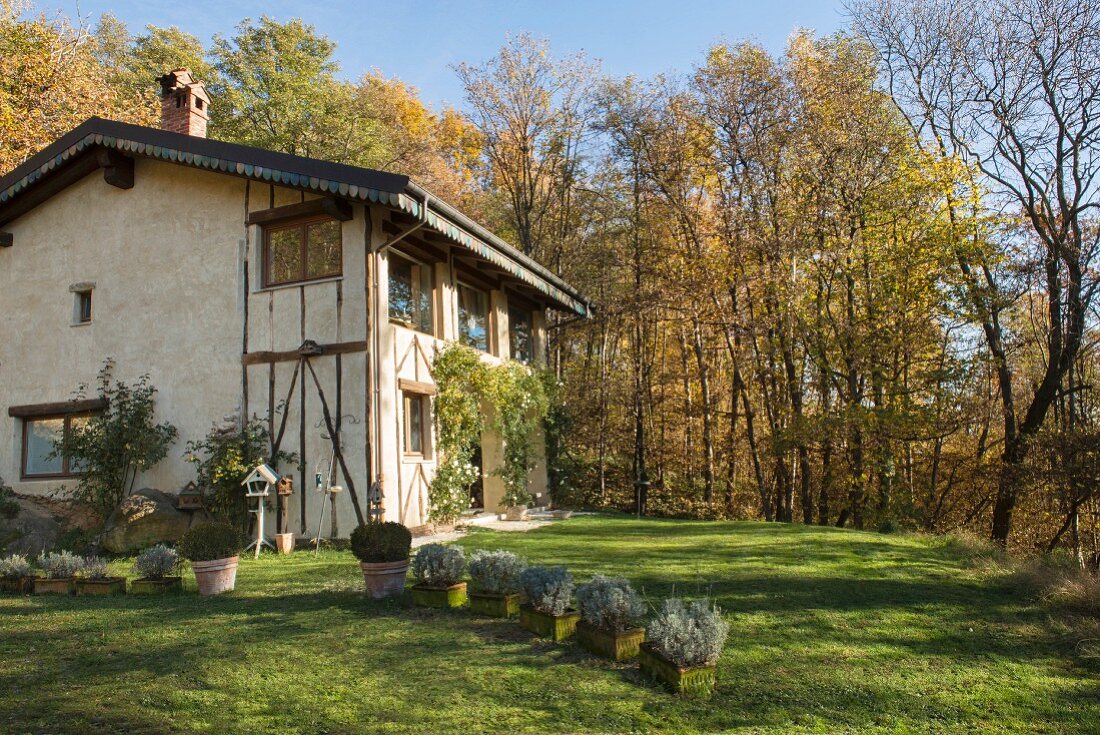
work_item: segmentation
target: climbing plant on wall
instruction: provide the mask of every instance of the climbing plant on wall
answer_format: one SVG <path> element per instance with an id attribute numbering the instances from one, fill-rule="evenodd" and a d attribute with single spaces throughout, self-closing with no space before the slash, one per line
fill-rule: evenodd
<path id="1" fill-rule="evenodd" d="M 438 445 L 439 455 L 436 472 L 429 487 L 430 516 L 433 521 L 452 522 L 469 506 L 469 488 L 477 478 L 477 469 L 472 462 L 482 429 L 480 403 L 488 370 L 474 350 L 453 343 L 446 346 L 436 354 L 433 364 L 433 378 L 437 387 L 437 394 L 433 402 L 433 411 L 438 430 Z"/>
<path id="2" fill-rule="evenodd" d="M 487 366 L 475 351 L 462 345 L 451 343 L 438 352 L 433 363 L 433 376 L 438 390 L 434 403 L 434 414 L 439 432 L 439 463 L 429 490 L 432 520 L 445 522 L 454 521 L 469 505 L 469 487 L 477 478 L 477 470 L 472 461 L 483 431 L 490 429 L 500 436 L 504 445 L 502 465 L 495 472 L 503 481 L 505 489 L 504 503 L 509 506 L 525 504 L 531 500 L 527 485 L 528 476 L 537 458 L 536 439 L 548 412 L 548 401 L 541 376 L 527 367 L 511 361 L 495 366 Z"/>

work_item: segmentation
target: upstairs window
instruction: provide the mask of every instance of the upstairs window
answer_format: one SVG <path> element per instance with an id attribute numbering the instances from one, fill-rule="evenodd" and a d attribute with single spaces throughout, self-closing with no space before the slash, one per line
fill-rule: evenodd
<path id="1" fill-rule="evenodd" d="M 531 363 L 533 356 L 532 323 L 531 311 L 513 306 L 509 306 L 509 326 L 510 352 L 511 358 L 523 363 Z"/>
<path id="2" fill-rule="evenodd" d="M 458 287 L 458 327 L 460 342 L 465 345 L 485 352 L 489 352 L 489 325 L 488 294 L 484 292 L 460 283 Z"/>
<path id="3" fill-rule="evenodd" d="M 389 315 L 392 320 L 427 334 L 433 334 L 433 300 L 434 280 L 431 266 L 417 262 L 398 254 L 391 252 L 389 256 Z"/>
<path id="4" fill-rule="evenodd" d="M 324 218 L 264 228 L 264 287 L 310 281 L 342 275 L 342 245 L 341 222 Z"/>

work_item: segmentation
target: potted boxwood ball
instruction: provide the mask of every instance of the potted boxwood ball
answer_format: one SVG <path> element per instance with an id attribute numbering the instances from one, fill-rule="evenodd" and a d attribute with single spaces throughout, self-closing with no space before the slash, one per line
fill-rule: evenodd
<path id="1" fill-rule="evenodd" d="M 412 538 L 409 529 L 400 523 L 371 521 L 356 528 L 351 534 L 350 541 L 352 552 L 359 561 L 364 578 L 366 590 L 373 600 L 402 594 L 404 590 Z"/>
<path id="2" fill-rule="evenodd" d="M 200 595 L 209 596 L 234 590 L 240 552 L 244 545 L 241 533 L 231 525 L 223 522 L 204 522 L 194 526 L 186 532 L 179 542 L 179 554 L 191 562 Z"/>
<path id="3" fill-rule="evenodd" d="M 519 580 L 528 601 L 520 607 L 520 622 L 525 628 L 538 636 L 560 641 L 572 636 L 580 616 L 578 612 L 570 607 L 574 585 L 572 577 L 564 566 L 546 567 L 534 566 L 522 571 Z"/>
<path id="4" fill-rule="evenodd" d="M 143 551 L 136 558 L 133 565 L 133 571 L 140 576 L 131 582 L 130 591 L 134 594 L 157 594 L 182 591 L 182 578 L 179 574 L 180 556 L 176 550 L 164 544 L 159 544 Z"/>
<path id="5" fill-rule="evenodd" d="M 23 555 L 14 554 L 0 559 L 0 590 L 20 594 L 27 594 L 34 591 L 34 571 L 31 562 Z"/>
<path id="6" fill-rule="evenodd" d="M 413 576 L 417 583 L 411 588 L 413 600 L 417 605 L 439 608 L 455 608 L 465 606 L 467 599 L 466 582 L 460 581 L 467 566 L 462 548 L 433 543 L 419 548 L 413 560 Z"/>
<path id="7" fill-rule="evenodd" d="M 77 595 L 103 595 L 122 594 L 126 592 L 126 578 L 110 575 L 108 561 L 101 557 L 94 557 L 85 558 L 82 568 L 77 574 L 75 586 Z"/>
<path id="8" fill-rule="evenodd" d="M 637 656 L 645 635 L 642 621 L 646 611 L 645 603 L 626 579 L 596 575 L 590 582 L 577 588 L 576 597 L 581 619 L 576 628 L 577 639 L 581 646 L 590 652 L 617 661 L 621 661 Z"/>
<path id="9" fill-rule="evenodd" d="M 505 551 L 477 551 L 472 556 L 468 566 L 470 579 L 468 596 L 471 610 L 477 613 L 492 617 L 513 617 L 519 614 L 521 595 L 520 575 L 527 567 L 526 562 L 520 557 L 513 553 Z"/>
<path id="10" fill-rule="evenodd" d="M 663 606 L 647 627 L 647 641 L 640 646 L 639 662 L 641 670 L 652 678 L 662 683 L 675 693 L 687 696 L 709 696 L 716 684 L 716 665 L 729 631 L 729 626 L 718 607 L 706 600 L 696 600 L 689 604 L 678 598 L 666 599 Z"/>
<path id="11" fill-rule="evenodd" d="M 42 553 L 37 560 L 38 567 L 44 571 L 46 576 L 34 578 L 34 594 L 68 594 L 72 592 L 75 575 L 83 567 L 83 559 L 67 551 Z"/>

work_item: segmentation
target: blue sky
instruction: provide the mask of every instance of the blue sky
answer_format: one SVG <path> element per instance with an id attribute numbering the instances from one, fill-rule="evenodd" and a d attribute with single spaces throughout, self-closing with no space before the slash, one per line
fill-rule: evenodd
<path id="1" fill-rule="evenodd" d="M 313 0 L 309 2 L 281 0 L 264 2 L 213 0 L 79 0 L 39 0 L 43 5 L 94 19 L 110 10 L 136 31 L 149 23 L 162 26 L 177 25 L 207 41 L 216 32 L 228 33 L 241 18 L 268 14 L 282 20 L 300 16 L 338 44 L 337 56 L 345 76 L 354 76 L 373 67 L 418 87 L 424 100 L 437 107 L 446 102 L 461 107 L 463 93 L 449 65 L 463 61 L 475 63 L 492 56 L 508 34 L 525 31 L 549 38 L 556 55 L 582 50 L 603 61 L 603 71 L 616 75 L 687 71 L 713 42 L 751 38 L 778 52 L 795 27 L 812 28 L 825 35 L 844 25 L 840 0 L 636 0 L 630 3 L 595 0 L 485 0 L 398 2 Z"/>

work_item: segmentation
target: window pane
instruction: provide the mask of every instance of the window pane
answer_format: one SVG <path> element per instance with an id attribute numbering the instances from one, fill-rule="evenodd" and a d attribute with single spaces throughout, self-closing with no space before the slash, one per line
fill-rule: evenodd
<path id="1" fill-rule="evenodd" d="M 70 435 L 75 431 L 79 431 L 85 427 L 89 420 L 89 416 L 72 416 L 69 421 L 69 427 Z M 69 457 L 68 474 L 80 474 L 84 469 L 79 459 Z"/>
<path id="2" fill-rule="evenodd" d="M 422 403 L 423 397 L 419 395 L 409 395 L 406 400 L 406 415 L 408 444 L 406 449 L 410 453 L 423 454 L 423 418 Z"/>
<path id="3" fill-rule="evenodd" d="M 412 273 L 412 265 L 408 260 L 391 255 L 389 273 L 389 317 L 408 323 L 414 323 L 414 307 Z"/>
<path id="4" fill-rule="evenodd" d="M 301 245 L 301 228 L 292 228 L 269 231 L 268 236 L 267 284 L 276 284 L 299 280 L 302 278 Z"/>
<path id="5" fill-rule="evenodd" d="M 63 470 L 63 461 L 61 457 L 48 458 L 54 447 L 54 441 L 61 438 L 64 427 L 64 420 L 60 418 L 34 420 L 28 421 L 26 432 L 26 475 L 35 475 L 61 474 Z"/>
<path id="6" fill-rule="evenodd" d="M 414 270 L 419 277 L 417 296 L 417 314 L 416 323 L 420 331 L 429 334 L 433 334 L 433 294 L 434 280 L 431 266 L 421 265 Z"/>
<path id="7" fill-rule="evenodd" d="M 308 257 L 307 278 L 317 278 L 340 275 L 342 270 L 341 223 L 337 221 L 329 221 L 308 226 Z"/>
<path id="8" fill-rule="evenodd" d="M 474 289 L 460 285 L 458 289 L 459 307 L 459 327 L 460 341 L 464 344 L 483 351 L 488 351 L 487 313 L 487 295 Z"/>
<path id="9" fill-rule="evenodd" d="M 512 307 L 509 310 L 509 321 L 511 356 L 515 360 L 526 363 L 530 362 L 532 357 L 531 314 L 523 309 Z"/>

